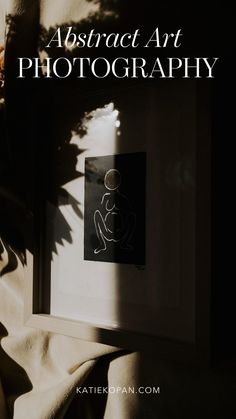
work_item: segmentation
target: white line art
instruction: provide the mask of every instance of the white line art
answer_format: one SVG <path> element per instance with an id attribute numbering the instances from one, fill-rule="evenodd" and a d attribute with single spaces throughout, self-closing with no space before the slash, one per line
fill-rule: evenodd
<path id="1" fill-rule="evenodd" d="M 101 208 L 94 211 L 94 223 L 96 232 L 100 245 L 94 250 L 94 254 L 98 254 L 107 250 L 107 242 L 119 243 L 119 248 L 126 250 L 133 250 L 133 247 L 130 243 L 134 233 L 136 225 L 136 214 L 131 209 L 130 203 L 127 197 L 119 192 L 119 188 L 121 184 L 121 173 L 116 169 L 111 169 L 106 172 L 104 179 L 104 185 L 109 192 L 105 193 L 102 197 L 101 202 Z"/>

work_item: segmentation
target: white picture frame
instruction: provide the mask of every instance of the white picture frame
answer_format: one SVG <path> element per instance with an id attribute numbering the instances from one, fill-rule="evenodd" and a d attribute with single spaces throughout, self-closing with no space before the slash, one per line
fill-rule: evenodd
<path id="1" fill-rule="evenodd" d="M 195 81 L 176 81 L 167 87 L 159 84 L 155 87 L 141 86 L 138 92 L 134 86 L 118 94 L 123 95 L 127 113 L 130 106 L 128 98 L 139 100 L 144 94 L 146 107 L 140 110 L 143 120 L 144 127 L 148 141 L 147 149 L 143 148 L 144 142 L 138 140 L 115 154 L 144 152 L 147 156 L 146 165 L 147 176 L 146 191 L 146 267 L 149 263 L 151 268 L 143 281 L 149 287 L 145 296 L 142 279 L 142 273 L 146 268 L 135 265 L 131 268 L 129 264 L 121 267 L 122 278 L 126 271 L 139 275 L 140 285 L 135 286 L 135 276 L 132 281 L 134 292 L 127 287 L 128 298 L 121 295 L 118 301 L 112 286 L 103 299 L 103 285 L 110 282 L 105 280 L 106 275 L 112 275 L 111 268 L 115 263 L 96 261 L 90 264 L 99 264 L 98 275 L 104 265 L 104 277 L 101 276 L 100 289 L 94 291 L 90 307 L 94 309 L 95 315 L 90 318 L 85 312 L 90 297 L 91 285 L 86 290 L 81 282 L 78 286 L 79 301 L 85 301 L 85 310 L 82 314 L 78 312 L 74 317 L 69 310 L 75 299 L 75 280 L 71 280 L 71 292 L 67 292 L 62 286 L 58 292 L 61 270 L 60 265 L 66 246 L 63 242 L 53 263 L 50 260 L 50 272 L 54 272 L 49 281 L 45 276 L 45 236 L 47 228 L 47 210 L 48 202 L 42 202 L 39 213 L 35 218 L 38 234 L 34 237 L 35 247 L 34 253 L 27 251 L 25 310 L 25 325 L 88 340 L 128 349 L 154 350 L 164 357 L 188 361 L 208 360 L 210 344 L 210 197 L 210 150 L 211 138 L 209 128 L 209 90 L 207 84 L 200 88 Z M 120 128 L 115 107 L 110 105 L 110 113 L 105 109 L 105 117 L 112 119 L 116 130 Z M 112 318 L 111 305 L 118 302 L 122 308 L 125 319 Z M 158 210 L 161 215 L 156 227 L 150 224 L 150 214 L 155 214 Z M 163 228 L 162 234 L 148 244 L 154 228 Z M 97 146 L 93 157 L 112 155 L 112 150 L 99 152 Z M 83 261 L 75 258 L 73 264 L 79 270 L 84 265 L 89 265 Z M 73 214 L 62 205 L 63 215 L 73 221 Z M 179 206 L 176 221 L 171 219 L 176 212 L 176 208 L 172 209 L 172 202 L 177 202 Z M 98 123 L 101 110 L 97 109 L 93 115 Z M 178 267 L 178 278 L 173 282 L 173 270 Z M 160 262 L 157 272 L 153 273 L 154 261 Z M 163 242 L 163 247 L 173 245 L 173 249 L 160 251 Z M 73 185 L 69 183 L 67 190 L 73 195 Z M 169 154 L 170 146 L 174 141 L 173 154 Z M 153 156 L 159 152 L 157 165 Z M 75 143 L 78 139 L 75 134 L 71 141 Z M 151 199 L 151 190 L 154 184 L 154 195 Z M 155 300 L 158 293 L 162 296 L 159 301 Z M 155 253 L 159 248 L 160 258 Z M 163 178 L 167 181 L 163 187 Z M 152 280 L 148 280 L 151 271 Z M 155 289 L 155 277 L 158 285 Z M 154 242 L 154 250 L 150 250 Z M 127 120 L 133 119 L 128 115 Z M 101 309 L 105 307 L 103 315 Z M 96 321 L 96 309 L 98 314 Z"/>

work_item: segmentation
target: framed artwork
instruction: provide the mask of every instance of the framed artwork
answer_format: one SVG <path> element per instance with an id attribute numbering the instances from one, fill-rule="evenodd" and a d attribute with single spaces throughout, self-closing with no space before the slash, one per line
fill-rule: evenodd
<path id="1" fill-rule="evenodd" d="M 49 196 L 40 199 L 34 237 L 35 249 L 27 254 L 27 282 L 25 304 L 25 321 L 27 325 L 84 339 L 129 349 L 141 349 L 154 350 L 164 356 L 186 360 L 207 359 L 209 354 L 210 318 L 210 247 L 209 243 L 210 209 L 209 197 L 210 185 L 210 154 L 209 107 L 208 85 L 198 86 L 195 81 L 180 81 L 176 80 L 164 83 L 133 85 L 125 89 L 97 93 L 85 99 L 77 128 L 71 130 L 71 135 L 66 145 L 77 157 L 73 159 L 74 173 L 59 189 L 55 187 L 56 170 L 52 169 L 51 191 L 57 191 L 53 199 Z M 60 173 L 67 170 L 70 161 L 61 159 Z M 56 152 L 64 151 L 62 144 L 51 153 L 53 166 Z"/>

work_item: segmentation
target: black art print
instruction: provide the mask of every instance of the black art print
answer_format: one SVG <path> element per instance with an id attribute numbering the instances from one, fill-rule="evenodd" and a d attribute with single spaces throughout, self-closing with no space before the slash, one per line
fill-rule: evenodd
<path id="1" fill-rule="evenodd" d="M 123 263 L 141 265 L 145 265 L 145 192 L 146 170 L 146 153 L 132 153 L 99 157 L 85 158 L 85 208 L 84 231 L 84 260 Z"/>

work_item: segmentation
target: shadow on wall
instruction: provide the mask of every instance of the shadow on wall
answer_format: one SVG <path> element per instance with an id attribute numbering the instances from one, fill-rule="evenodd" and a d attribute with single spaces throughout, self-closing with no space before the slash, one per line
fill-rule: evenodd
<path id="1" fill-rule="evenodd" d="M 39 26 L 38 2 L 34 2 L 34 7 L 29 8 L 29 13 L 21 16 L 7 16 L 6 67 L 6 82 L 5 87 L 6 109 L 1 109 L 1 129 L 5 138 L 1 148 L 5 145 L 5 158 L 1 162 L 1 191 L 0 198 L 1 232 L 10 242 L 14 242 L 14 231 L 23 237 L 27 229 L 32 230 L 32 221 L 42 200 L 47 199 L 57 207 L 58 195 L 63 202 L 70 201 L 72 207 L 78 217 L 82 216 L 79 209 L 79 203 L 63 189 L 63 185 L 82 175 L 76 171 L 77 156 L 80 152 L 76 146 L 69 143 L 72 130 L 81 136 L 86 134 L 86 129 L 80 122 L 85 112 L 93 109 L 96 104 L 93 98 L 85 109 L 81 95 L 81 84 L 72 80 L 45 83 L 46 80 L 16 80 L 17 56 L 36 57 L 42 50 L 45 42 L 58 27 L 50 28 L 49 31 Z M 55 241 L 52 245 L 52 251 L 55 251 L 55 243 L 61 243 L 63 239 L 71 243 L 70 228 L 61 214 L 61 231 L 54 237 Z M 78 30 L 84 30 L 99 19 L 100 15 L 95 14 L 81 23 L 72 23 Z M 106 12 L 109 20 L 109 8 L 106 2 L 102 2 L 101 15 Z M 54 48 L 49 51 L 55 57 L 57 53 L 62 56 L 68 53 Z M 29 246 L 33 251 L 33 242 Z M 30 40 L 27 34 L 31 31 Z M 67 22 L 63 27 L 71 24 Z"/>
<path id="2" fill-rule="evenodd" d="M 125 89 L 126 83 L 130 84 L 131 80 L 91 79 L 76 80 L 73 74 L 65 80 L 54 80 L 42 78 L 32 79 L 32 73 L 25 79 L 17 79 L 17 57 L 36 57 L 40 54 L 42 61 L 49 52 L 45 47 L 57 30 L 57 25 L 46 29 L 39 24 L 39 2 L 35 1 L 27 10 L 25 14 L 18 16 L 8 15 L 7 20 L 6 59 L 6 84 L 5 88 L 6 102 L 6 115 L 3 124 L 3 129 L 6 139 L 9 162 L 1 174 L 1 205 L 0 214 L 5 226 L 9 226 L 6 231 L 12 230 L 11 225 L 23 236 L 28 224 L 32 230 L 32 218 L 41 201 L 47 199 L 56 206 L 59 195 L 72 205 L 77 217 L 81 217 L 78 202 L 63 189 L 63 185 L 82 175 L 76 171 L 76 163 L 79 151 L 70 141 L 72 131 L 77 132 L 81 137 L 87 133 L 82 121 L 85 114 L 113 101 L 117 109 L 122 109 L 117 93 L 121 86 Z M 173 15 L 168 13 L 166 4 L 160 4 L 158 19 L 151 12 L 154 2 L 149 0 L 139 9 L 134 1 L 126 2 L 119 0 L 87 0 L 98 6 L 97 11 L 90 13 L 88 17 L 78 22 L 66 22 L 60 26 L 63 36 L 70 25 L 75 33 L 89 32 L 92 28 L 97 33 L 109 32 L 130 33 L 139 27 L 142 41 L 152 33 L 158 24 L 161 30 L 171 31 L 177 18 L 185 24 L 187 38 L 190 26 L 187 20 L 183 20 L 183 8 L 177 7 Z M 97 55 L 106 57 L 110 59 L 114 56 L 132 56 L 133 49 L 106 48 L 100 47 L 99 51 L 95 48 L 83 48 L 83 55 L 92 58 Z M 81 49 L 70 49 L 50 47 L 50 58 L 65 57 L 72 58 L 80 55 Z M 52 251 L 55 251 L 56 245 L 64 240 L 71 243 L 70 228 L 61 214 L 61 223 L 63 227 L 52 245 Z M 153 50 L 135 49 L 135 56 L 153 56 Z M 198 37 L 194 36 L 185 45 L 186 51 L 194 46 Z M 162 56 L 166 52 L 159 48 L 158 55 Z M 23 217 L 19 217 L 18 204 L 20 208 Z M 95 90 L 101 92 L 97 96 Z"/>

